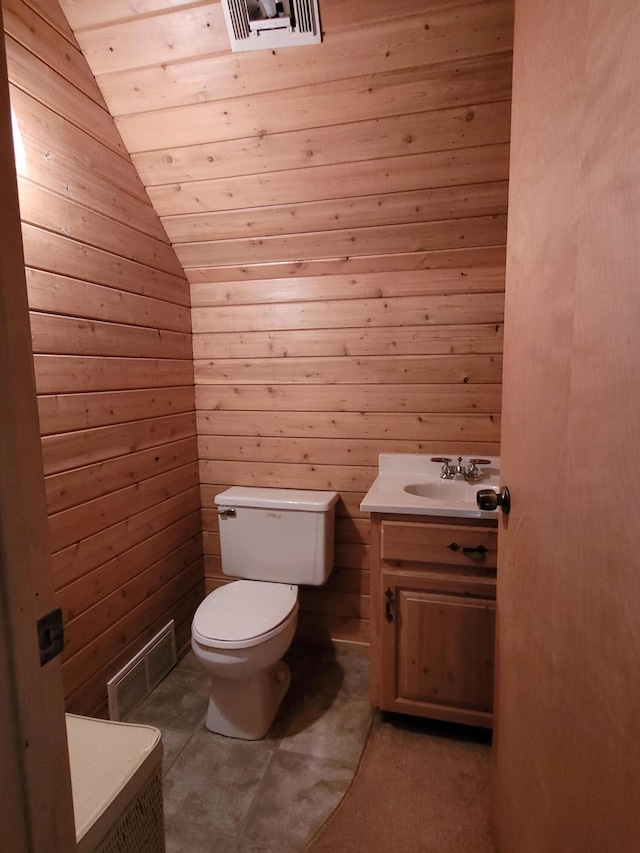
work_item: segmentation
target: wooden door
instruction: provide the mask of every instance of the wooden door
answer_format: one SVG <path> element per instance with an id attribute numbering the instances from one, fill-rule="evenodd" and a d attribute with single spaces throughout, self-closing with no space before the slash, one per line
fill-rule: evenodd
<path id="1" fill-rule="evenodd" d="M 498 672 L 494 779 L 496 839 L 500 853 L 617 853 L 640 850 L 640 214 L 640 7 L 636 0 L 585 0 L 564 4 L 554 0 L 517 0 L 508 248 L 502 471 L 512 497 L 512 513 L 500 523 L 498 572 Z"/>
<path id="2" fill-rule="evenodd" d="M 54 607 L 53 583 L 49 562 L 44 484 L 18 206 L 4 48 L 4 40 L 0 39 L 0 363 L 0 850 L 15 853 L 62 853 L 76 849 L 59 658 L 40 667 L 36 620 Z"/>

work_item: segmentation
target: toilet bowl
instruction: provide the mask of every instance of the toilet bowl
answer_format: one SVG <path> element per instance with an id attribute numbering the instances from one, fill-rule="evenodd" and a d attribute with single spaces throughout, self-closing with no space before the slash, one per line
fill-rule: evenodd
<path id="1" fill-rule="evenodd" d="M 197 659 L 211 678 L 206 727 L 213 732 L 231 737 L 254 740 L 263 737 L 269 729 L 291 681 L 290 670 L 282 660 L 294 637 L 298 613 L 298 583 L 318 585 L 325 582 L 333 567 L 334 506 L 339 496 L 335 492 L 233 487 L 216 496 L 220 519 L 221 560 L 223 573 L 241 579 L 226 583 L 209 594 L 197 609 L 192 624 L 192 648 Z"/>
<path id="2" fill-rule="evenodd" d="M 209 730 L 231 737 L 246 739 L 259 739 L 267 733 L 290 683 L 290 670 L 281 659 L 290 646 L 296 629 L 298 612 L 297 587 L 290 585 L 240 580 L 218 588 L 205 599 L 196 612 L 192 626 L 192 648 L 196 657 L 212 679 L 206 725 Z"/>

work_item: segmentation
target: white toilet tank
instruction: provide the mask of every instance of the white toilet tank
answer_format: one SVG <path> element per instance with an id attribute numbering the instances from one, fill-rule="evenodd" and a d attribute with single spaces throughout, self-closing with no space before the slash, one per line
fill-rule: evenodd
<path id="1" fill-rule="evenodd" d="M 335 505 L 339 497 L 337 492 L 270 488 L 232 487 L 216 496 L 215 502 L 219 509 L 219 522 L 223 573 L 234 577 L 299 585 L 321 585 L 326 581 L 333 567 Z"/>

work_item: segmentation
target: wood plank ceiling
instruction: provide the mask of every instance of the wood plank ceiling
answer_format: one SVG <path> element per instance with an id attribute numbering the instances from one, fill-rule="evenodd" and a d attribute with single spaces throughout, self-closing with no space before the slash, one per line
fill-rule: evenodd
<path id="1" fill-rule="evenodd" d="M 229 484 L 334 488 L 340 492 L 336 572 L 325 589 L 303 594 L 307 631 L 367 642 L 369 525 L 358 506 L 375 474 L 379 452 L 453 451 L 484 454 L 498 450 L 513 0 L 319 0 L 324 42 L 316 46 L 236 54 L 230 51 L 220 4 L 203 0 L 61 0 L 63 8 L 190 283 L 208 588 L 220 582 L 215 493 Z"/>

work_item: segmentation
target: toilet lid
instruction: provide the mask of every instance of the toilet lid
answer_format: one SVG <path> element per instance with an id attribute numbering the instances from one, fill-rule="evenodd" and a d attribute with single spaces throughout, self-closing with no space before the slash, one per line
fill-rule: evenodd
<path id="1" fill-rule="evenodd" d="M 297 586 L 286 584 L 239 580 L 227 584 L 216 589 L 205 598 L 196 611 L 193 622 L 193 627 L 198 635 L 206 640 L 236 643 L 259 637 L 274 629 L 287 618 L 295 607 L 297 602 Z"/>

